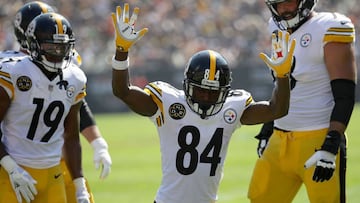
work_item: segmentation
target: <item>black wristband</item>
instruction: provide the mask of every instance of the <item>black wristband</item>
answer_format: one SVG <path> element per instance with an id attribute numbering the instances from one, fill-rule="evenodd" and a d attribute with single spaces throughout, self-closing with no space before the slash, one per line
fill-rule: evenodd
<path id="1" fill-rule="evenodd" d="M 321 150 L 324 150 L 333 153 L 335 155 L 337 154 L 341 140 L 341 135 L 338 131 L 332 130 L 333 131 L 329 131 L 322 146 L 321 145 Z"/>

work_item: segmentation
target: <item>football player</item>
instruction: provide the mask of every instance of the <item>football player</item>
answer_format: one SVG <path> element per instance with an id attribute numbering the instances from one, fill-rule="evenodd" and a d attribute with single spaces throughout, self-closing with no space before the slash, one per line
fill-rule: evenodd
<path id="1" fill-rule="evenodd" d="M 30 57 L 24 57 L 13 60 L 9 58 L 2 60 L 0 74 L 0 116 L 2 135 L 0 146 L 0 161 L 1 165 L 0 174 L 0 202 L 20 202 L 24 201 L 36 203 L 49 202 L 66 202 L 66 197 L 64 181 L 60 164 L 60 158 L 64 155 L 76 188 L 78 202 L 89 202 L 89 195 L 86 188 L 81 166 L 81 149 L 79 137 L 79 121 L 78 116 L 82 100 L 85 96 L 86 77 L 81 68 L 65 59 L 69 58 L 75 42 L 74 34 L 71 26 L 67 19 L 59 14 L 53 13 L 47 13 L 35 17 L 28 26 L 25 32 L 27 38 Z"/>
<path id="2" fill-rule="evenodd" d="M 317 0 L 264 0 L 273 15 L 269 21 L 269 31 L 286 30 L 291 33 L 290 39 L 297 39 L 296 50 L 294 54 L 296 58 L 296 65 L 291 71 L 291 92 L 289 113 L 285 116 L 264 127 L 257 137 L 260 139 L 258 151 L 260 156 L 255 166 L 249 190 L 248 196 L 252 203 L 273 202 L 292 202 L 300 187 L 304 184 L 308 195 L 309 201 L 313 203 L 327 202 L 340 203 L 345 201 L 346 141 L 345 131 L 350 119 L 353 110 L 355 98 L 355 90 L 357 71 L 354 54 L 355 31 L 354 26 L 349 18 L 339 13 L 329 12 L 314 12 Z"/>
<path id="3" fill-rule="evenodd" d="M 266 122 L 279 118 L 287 114 L 290 88 L 288 75 L 293 61 L 293 53 L 295 46 L 295 39 L 289 44 L 289 34 L 283 31 L 277 36 L 273 35 L 273 46 L 278 48 L 279 58 L 276 54 L 270 59 L 263 52 L 260 56 L 274 71 L 278 80 L 274 93 L 270 101 L 255 102 L 249 92 L 239 89 L 231 89 L 231 71 L 225 58 L 218 52 L 211 50 L 203 50 L 196 53 L 190 58 L 184 72 L 183 90 L 177 89 L 168 83 L 160 81 L 149 83 L 144 90 L 132 85 L 129 81 L 129 61 L 128 52 L 132 45 L 144 35 L 149 29 L 144 28 L 139 31 L 134 31 L 134 25 L 139 12 L 139 7 L 135 8 L 131 17 L 129 17 L 129 5 L 125 3 L 123 10 L 118 6 L 112 16 L 115 29 L 115 42 L 116 50 L 112 61 L 113 73 L 112 87 L 114 95 L 123 101 L 131 109 L 138 114 L 149 117 L 157 127 L 160 144 L 162 163 L 162 180 L 154 201 L 160 203 L 207 203 L 214 202 L 218 199 L 217 194 L 220 181 L 223 174 L 223 168 L 230 139 L 234 131 L 243 124 L 248 125 Z"/>
<path id="4" fill-rule="evenodd" d="M 80 110 L 80 131 L 81 133 L 91 145 L 94 151 L 94 163 L 97 170 L 101 167 L 102 171 L 100 176 L 101 180 L 107 177 L 111 170 L 111 163 L 112 163 L 110 155 L 108 151 L 108 147 L 107 143 L 102 136 L 93 116 L 92 112 L 85 99 L 84 98 Z M 16 38 L 20 45 L 19 51 L 8 50 L 0 53 L 0 58 L 7 58 L 11 57 L 13 59 L 19 57 L 28 56 L 28 46 L 24 32 L 32 19 L 41 14 L 50 12 L 54 12 L 54 9 L 48 4 L 38 1 L 34 1 L 24 4 L 17 12 L 13 25 Z M 63 158 L 61 162 L 64 172 L 63 174 L 65 179 L 67 199 L 68 203 L 76 203 L 75 188 L 64 160 Z M 82 61 L 80 56 L 74 48 L 70 55 L 71 62 L 79 66 L 81 66 Z M 91 197 L 90 199 L 92 203 L 94 203 L 94 199 L 87 181 L 85 179 L 88 191 Z"/>

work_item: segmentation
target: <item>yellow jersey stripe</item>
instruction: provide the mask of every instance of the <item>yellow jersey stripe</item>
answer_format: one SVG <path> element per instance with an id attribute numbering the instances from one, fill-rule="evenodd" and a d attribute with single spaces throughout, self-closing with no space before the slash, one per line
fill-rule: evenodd
<path id="1" fill-rule="evenodd" d="M 355 36 L 353 35 L 350 36 L 342 35 L 326 34 L 324 37 L 323 42 L 335 42 L 350 43 L 354 41 L 355 41 Z"/>
<path id="2" fill-rule="evenodd" d="M 353 28 L 343 28 L 333 27 L 331 28 L 330 28 L 326 31 L 329 32 L 340 32 L 345 33 L 343 32 L 347 33 L 351 33 L 355 31 L 355 29 Z"/>
<path id="3" fill-rule="evenodd" d="M 150 83 L 149 85 L 145 87 L 144 91 L 150 95 L 152 99 L 156 104 L 158 107 L 160 111 L 160 117 L 162 118 L 158 118 L 157 122 L 158 126 L 161 126 L 161 123 L 164 123 L 164 109 L 163 104 L 161 98 L 160 98 L 162 94 L 161 93 L 161 89 L 160 89 L 154 84 Z"/>
<path id="4" fill-rule="evenodd" d="M 86 96 L 86 92 L 82 92 L 78 94 L 75 100 L 76 102 L 82 99 Z"/>
<path id="5" fill-rule="evenodd" d="M 246 101 L 245 107 L 246 106 L 248 106 L 251 102 L 252 104 L 253 99 L 251 95 Z"/>
<path id="6" fill-rule="evenodd" d="M 0 76 L 7 77 L 5 78 L 11 79 L 10 74 L 6 72 L 0 71 Z"/>
<path id="7" fill-rule="evenodd" d="M 210 65 L 210 69 L 209 78 L 207 79 L 212 80 L 216 79 L 215 78 L 216 64 L 216 56 L 214 52 L 210 50 L 209 49 L 210 62 L 209 60 Z"/>
<path id="8" fill-rule="evenodd" d="M 15 95 L 15 90 L 12 82 L 9 81 L 4 79 L 5 78 L 0 78 L 0 85 L 1 85 L 5 88 L 9 89 L 10 90 L 12 95 L 9 95 L 11 100 L 13 100 Z"/>

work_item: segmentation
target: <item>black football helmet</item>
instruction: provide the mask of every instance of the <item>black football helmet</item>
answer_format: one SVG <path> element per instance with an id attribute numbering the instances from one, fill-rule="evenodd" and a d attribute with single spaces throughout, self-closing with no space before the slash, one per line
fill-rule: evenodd
<path id="1" fill-rule="evenodd" d="M 278 14 L 277 9 L 277 4 L 283 2 L 288 1 L 286 0 L 265 0 L 265 2 L 272 14 L 274 21 L 281 30 L 293 29 L 294 30 L 298 28 L 301 24 L 303 24 L 314 9 L 316 5 L 317 1 L 318 0 L 298 0 L 298 7 L 294 14 L 293 13 L 293 18 L 289 20 L 284 19 L 284 17 Z"/>
<path id="2" fill-rule="evenodd" d="M 38 1 L 33 1 L 28 3 L 27 3 L 20 8 L 17 12 L 15 16 L 15 18 L 13 22 L 14 33 L 18 42 L 19 42 L 21 48 L 26 49 L 28 48 L 26 39 L 25 34 L 25 32 L 30 22 L 37 16 L 41 14 L 50 12 L 54 12 L 54 9 L 49 5 L 45 3 Z"/>
<path id="3" fill-rule="evenodd" d="M 185 78 L 183 82 L 183 86 L 187 102 L 190 108 L 195 112 L 200 115 L 202 119 L 214 115 L 220 111 L 225 101 L 231 86 L 230 87 L 231 79 L 231 73 L 227 62 L 223 56 L 216 52 L 211 50 L 204 50 L 194 54 L 188 61 L 184 74 Z"/>
<path id="4" fill-rule="evenodd" d="M 29 47 L 29 51 L 31 56 L 33 60 L 43 65 L 47 70 L 52 72 L 56 72 L 67 67 L 70 61 L 70 56 L 71 52 L 74 48 L 75 40 L 72 28 L 69 22 L 66 18 L 59 14 L 55 13 L 46 13 L 38 16 L 33 19 L 29 25 L 25 33 Z"/>

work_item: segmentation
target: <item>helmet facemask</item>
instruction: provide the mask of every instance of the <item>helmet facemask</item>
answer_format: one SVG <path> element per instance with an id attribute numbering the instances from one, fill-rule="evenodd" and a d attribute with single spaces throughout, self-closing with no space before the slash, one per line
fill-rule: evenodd
<path id="1" fill-rule="evenodd" d="M 221 109 L 225 101 L 229 91 L 230 86 L 225 87 L 221 87 L 217 86 L 218 87 L 203 85 L 199 85 L 195 83 L 188 80 L 184 80 L 184 86 L 186 97 L 187 102 L 191 109 L 200 115 L 202 119 L 217 114 Z M 200 95 L 206 94 L 208 99 L 202 99 Z"/>
<path id="2" fill-rule="evenodd" d="M 288 0 L 265 0 L 266 3 L 272 14 L 274 21 L 281 30 L 284 30 L 291 29 L 294 31 L 301 25 L 303 24 L 310 15 L 314 8 L 317 2 L 317 0 L 298 0 L 298 3 L 297 8 L 293 13 L 289 13 L 284 15 L 280 15 L 277 10 L 277 4 L 280 3 L 287 1 Z M 290 18 L 289 20 L 287 16 L 292 16 L 291 20 Z"/>
<path id="3" fill-rule="evenodd" d="M 42 16 L 42 17 L 38 19 L 36 18 L 31 22 L 28 28 L 26 33 L 27 39 L 29 46 L 30 55 L 32 56 L 33 60 L 43 65 L 45 69 L 51 72 L 59 72 L 59 70 L 65 69 L 70 63 L 70 57 L 71 51 L 74 47 L 75 41 L 74 37 L 73 37 L 71 28 L 67 22 L 63 22 L 62 27 L 64 29 L 48 29 L 42 27 L 50 25 L 46 23 L 54 23 L 54 27 L 56 27 L 59 20 L 52 20 L 50 16 L 49 19 L 40 19 L 46 17 Z M 54 14 L 49 13 L 43 15 L 54 15 L 54 18 L 62 18 Z"/>
<path id="4" fill-rule="evenodd" d="M 201 51 L 195 54 L 190 59 L 185 72 L 185 78 L 183 82 L 183 86 L 187 102 L 189 106 L 195 113 L 199 114 L 202 119 L 217 114 L 221 110 L 226 99 L 229 91 L 230 90 L 231 74 L 226 61 L 219 53 L 209 50 Z"/>

